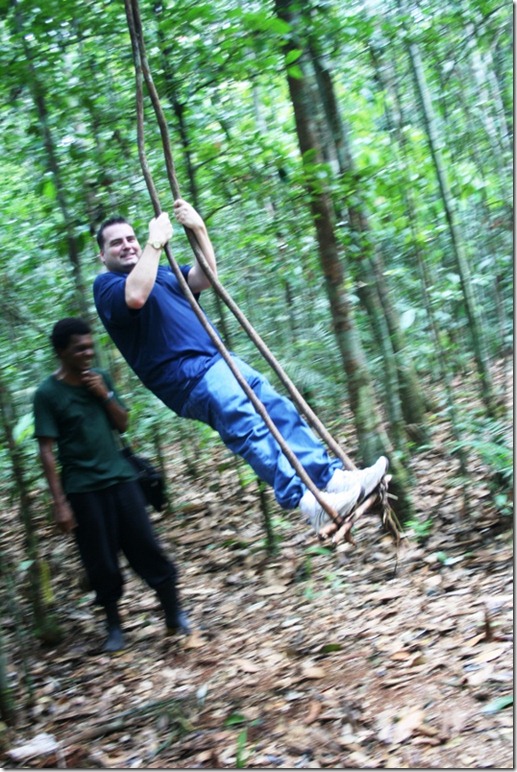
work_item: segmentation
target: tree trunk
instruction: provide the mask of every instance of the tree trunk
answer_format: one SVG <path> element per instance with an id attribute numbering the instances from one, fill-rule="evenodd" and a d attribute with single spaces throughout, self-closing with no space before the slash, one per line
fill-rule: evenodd
<path id="1" fill-rule="evenodd" d="M 89 303 L 86 298 L 87 294 L 82 276 L 78 244 L 74 232 L 73 224 L 68 209 L 64 185 L 61 178 L 61 174 L 54 143 L 50 129 L 45 91 L 34 65 L 32 51 L 28 43 L 28 36 L 24 31 L 20 8 L 19 0 L 14 0 L 16 11 L 15 15 L 17 30 L 21 38 L 28 71 L 27 84 L 31 94 L 38 116 L 42 142 L 45 149 L 47 162 L 52 175 L 59 207 L 63 220 L 64 231 L 66 239 L 68 256 L 72 266 L 76 292 L 75 302 L 78 313 L 86 319 L 89 318 Z"/>
<path id="2" fill-rule="evenodd" d="M 15 441 L 13 428 L 15 424 L 14 408 L 10 394 L 4 382 L 0 379 L 0 415 L 5 443 L 8 449 L 12 468 L 13 478 L 17 488 L 20 502 L 20 518 L 24 530 L 26 551 L 30 566 L 28 573 L 29 577 L 29 592 L 33 614 L 35 636 L 47 643 L 57 644 L 62 638 L 62 633 L 55 618 L 54 605 L 50 581 L 50 570 L 47 562 L 39 556 L 38 540 L 32 510 L 22 454 Z"/>
<path id="3" fill-rule="evenodd" d="M 321 266 L 324 274 L 334 328 L 348 381 L 348 389 L 352 410 L 354 414 L 358 439 L 363 460 L 369 462 L 383 450 L 380 435 L 380 420 L 371 382 L 355 322 L 351 304 L 344 287 L 344 274 L 335 233 L 333 208 L 329 192 L 316 182 L 308 169 L 306 184 L 311 196 L 311 208 L 318 245 Z M 289 77 L 289 88 L 295 114 L 296 124 L 301 153 L 305 159 L 311 156 L 311 163 L 321 161 L 313 132 L 310 127 L 311 107 L 305 100 L 302 79 Z"/>
<path id="4" fill-rule="evenodd" d="M 0 624 L 0 719 L 8 725 L 13 724 L 15 720 L 15 704 L 13 692 L 9 683 L 8 668 L 8 664 L 6 654 L 6 648 L 4 642 L 2 626 Z M 3 558 L 0 554 L 0 577 L 4 578 Z M 7 612 L 7 608 L 1 608 L 2 615 Z"/>
<path id="5" fill-rule="evenodd" d="M 320 262 L 324 274 L 335 333 L 347 378 L 348 390 L 359 446 L 360 455 L 364 463 L 370 463 L 381 453 L 389 454 L 397 482 L 398 503 L 401 519 L 406 520 L 411 510 L 411 503 L 407 494 L 407 474 L 394 453 L 390 454 L 391 444 L 386 433 L 383 429 L 374 391 L 354 318 L 352 305 L 345 289 L 345 277 L 335 230 L 335 214 L 328 184 L 313 172 L 314 166 L 322 163 L 323 156 L 314 122 L 315 114 L 311 91 L 305 75 L 289 73 L 289 66 L 287 72 L 289 90 L 294 112 L 298 141 L 305 169 L 305 182 L 310 198 L 312 215 L 316 232 Z M 277 15 L 293 28 L 295 23 L 294 6 L 290 0 L 276 0 Z M 290 53 L 299 50 L 300 46 L 291 36 L 284 46 L 287 60 Z M 296 63 L 303 66 L 305 54 Z"/>
<path id="6" fill-rule="evenodd" d="M 484 339 L 474 294 L 469 265 L 457 223 L 452 194 L 450 190 L 440 145 L 432 101 L 427 85 L 419 49 L 415 44 L 409 41 L 407 45 L 411 68 L 422 111 L 424 125 L 440 191 L 442 204 L 448 226 L 452 253 L 459 274 L 469 328 L 473 353 L 481 383 L 482 398 L 489 415 L 496 416 L 501 413 L 502 406 L 496 397 L 485 352 Z M 398 0 L 400 9 L 404 10 L 403 2 Z"/>
<path id="7" fill-rule="evenodd" d="M 357 247 L 354 263 L 358 270 L 359 293 L 370 313 L 379 313 L 385 317 L 385 323 L 380 321 L 374 324 L 383 358 L 386 373 L 396 371 L 396 377 L 390 377 L 386 384 L 397 390 L 387 395 L 390 417 L 391 435 L 398 448 L 405 456 L 406 450 L 403 446 L 403 436 L 397 423 L 402 414 L 411 437 L 420 441 L 425 441 L 425 406 L 422 389 L 410 360 L 400 323 L 391 301 L 381 257 L 373 242 L 365 205 L 361 201 L 359 184 L 355 184 L 354 196 L 345 196 L 347 215 L 352 238 Z M 335 149 L 339 176 L 345 181 L 358 181 L 348 131 L 340 116 L 331 75 L 312 45 L 311 54 L 327 123 L 330 129 L 330 139 L 326 146 L 332 145 Z M 391 345 L 381 331 L 387 328 Z"/>

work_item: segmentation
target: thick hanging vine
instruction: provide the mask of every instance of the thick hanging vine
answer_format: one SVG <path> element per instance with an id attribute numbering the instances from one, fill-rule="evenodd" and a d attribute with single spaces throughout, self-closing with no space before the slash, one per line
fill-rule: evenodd
<path id="1" fill-rule="evenodd" d="M 379 499 L 382 509 L 382 522 L 395 537 L 401 530 L 387 499 L 387 477 L 376 491 L 344 518 L 340 517 L 322 496 L 271 420 L 265 409 L 237 368 L 229 352 L 211 326 L 191 291 L 172 254 L 169 245 L 165 245 L 165 252 L 172 269 L 193 310 L 257 411 L 263 419 L 285 455 L 301 479 L 333 521 L 321 531 L 320 535 L 324 538 L 333 534 L 333 541 L 347 540 L 352 543 L 351 530 L 354 520 Z M 174 199 L 181 197 L 176 175 L 166 121 L 148 63 L 142 29 L 138 0 L 125 0 L 126 15 L 132 46 L 136 85 L 137 136 L 140 163 L 156 216 L 162 211 L 157 191 L 146 159 L 144 133 L 144 108 L 143 85 L 145 81 L 160 131 L 169 185 Z M 328 431 L 297 389 L 267 346 L 217 279 L 207 262 L 192 231 L 184 228 L 195 256 L 211 283 L 215 291 L 235 316 L 252 341 L 286 388 L 295 405 L 305 417 L 309 424 L 342 462 L 346 469 L 355 469 L 354 464 Z"/>

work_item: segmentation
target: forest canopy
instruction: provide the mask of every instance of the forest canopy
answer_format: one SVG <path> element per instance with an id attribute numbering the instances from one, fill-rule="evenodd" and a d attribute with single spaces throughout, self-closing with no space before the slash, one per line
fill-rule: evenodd
<path id="1" fill-rule="evenodd" d="M 0 719 L 29 736 L 36 725 L 83 741 L 81 753 L 88 754 L 116 708 L 135 716 L 134 691 L 150 697 L 192 694 L 199 728 L 185 722 L 145 758 L 178 751 L 179 736 L 210 743 L 190 751 L 198 766 L 218 760 L 211 730 L 238 726 L 236 766 L 246 766 L 244 748 L 253 731 L 277 740 L 286 763 L 300 750 L 295 766 L 353 765 L 405 767 L 423 754 L 420 766 L 484 766 L 508 754 L 507 725 L 494 729 L 491 715 L 512 703 L 508 693 L 480 719 L 478 702 L 507 689 L 510 640 L 490 615 L 511 604 L 508 587 L 513 478 L 510 410 L 512 395 L 512 190 L 513 102 L 511 6 L 498 0 L 246 0 L 139 0 L 145 54 L 170 139 L 165 143 L 147 81 L 143 83 L 144 138 L 137 136 L 138 67 L 127 13 L 137 0 L 2 0 L 0 22 L 0 170 L 2 301 L 0 313 L 0 470 L 3 524 L 0 534 L 1 607 L 8 621 L 0 637 Z M 222 286 L 356 465 L 365 467 L 381 454 L 389 456 L 394 511 L 413 541 L 400 586 L 386 585 L 395 576 L 384 538 L 359 547 L 358 560 L 320 544 L 305 546 L 299 518 L 286 519 L 250 468 L 229 454 L 208 427 L 178 419 L 142 386 L 106 335 L 93 305 L 92 284 L 101 269 L 95 235 L 100 223 L 114 215 L 126 216 L 145 245 L 153 207 L 143 171 L 142 150 L 163 209 L 171 213 L 175 196 L 165 156 L 170 149 L 180 194 L 202 214 L 214 245 Z M 93 618 L 66 542 L 59 541 L 34 437 L 32 404 L 35 388 L 57 366 L 48 338 L 56 320 L 81 315 L 93 325 L 97 364 L 107 370 L 130 409 L 130 443 L 153 459 L 165 474 L 169 498 L 159 526 L 187 562 L 194 619 L 214 625 L 181 650 L 181 668 L 161 650 L 163 633 L 153 631 L 152 608 L 135 584 L 125 596 L 140 615 L 133 651 L 115 667 L 83 658 Z M 202 304 L 227 346 L 269 376 L 262 354 L 217 290 L 202 293 Z M 183 229 L 175 223 L 170 247 L 179 264 L 192 263 L 193 254 Z M 374 751 L 370 733 L 380 715 L 392 721 L 391 735 L 399 732 L 400 758 L 389 757 L 387 725 L 381 726 Z M 312 741 L 319 758 L 304 750 L 321 712 L 335 738 Z M 97 715 L 96 734 L 76 734 L 76 720 Z M 410 709 L 396 714 L 388 702 L 406 699 L 400 686 L 410 692 Z M 59 645 L 78 644 L 68 657 L 38 644 Z M 283 758 L 261 748 L 270 765 L 284 766 Z M 147 743 L 135 738 L 137 767 Z M 260 724 L 263 706 L 279 719 Z M 423 727 L 418 749 L 408 738 Z M 268 649 L 262 673 L 256 654 Z M 465 739 L 476 757 L 460 754 Z M 469 696 L 471 714 L 457 704 Z M 287 737 L 294 725 L 304 739 Z M 276 388 L 286 383 L 271 371 Z M 494 736 L 503 750 L 493 754 Z"/>
<path id="2" fill-rule="evenodd" d="M 322 417 L 336 416 L 348 401 L 354 430 L 351 452 L 358 464 L 368 462 L 380 450 L 403 462 L 432 439 L 433 416 L 442 415 L 453 424 L 451 450 L 467 472 L 467 450 L 477 449 L 508 479 L 504 409 L 512 330 L 511 210 L 512 128 L 511 23 L 509 7 L 495 2 L 317 2 L 142 2 L 140 8 L 149 64 L 167 121 L 181 194 L 202 212 L 215 245 L 222 283 Z M 153 212 L 139 162 L 136 126 L 134 65 L 124 3 L 12 0 L 0 21 L 2 72 L 1 143 L 3 228 L 0 232 L 4 291 L 0 330 L 7 411 L 23 453 L 31 459 L 30 408 L 34 386 L 54 366 L 47 335 L 59 317 L 78 314 L 91 318 L 99 343 L 99 358 L 117 371 L 125 391 L 135 396 L 134 430 L 149 442 L 155 427 L 168 420 L 172 439 L 177 425 L 132 376 L 100 327 L 92 305 L 91 283 L 100 269 L 94 235 L 102 219 L 116 213 L 129 217 L 143 241 Z M 145 96 L 145 149 L 164 209 L 173 208 L 156 118 Z M 215 294 L 204 294 L 203 305 L 222 331 L 227 344 L 258 365 L 260 356 Z M 177 227 L 172 248 L 179 261 L 193 260 L 187 241 Z M 458 389 L 458 373 L 466 378 L 481 401 L 471 408 Z"/>

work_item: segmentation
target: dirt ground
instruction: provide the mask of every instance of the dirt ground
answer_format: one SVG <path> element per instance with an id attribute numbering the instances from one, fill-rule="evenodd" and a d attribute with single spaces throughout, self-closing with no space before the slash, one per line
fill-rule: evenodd
<path id="1" fill-rule="evenodd" d="M 266 494 L 279 542 L 277 555 L 267 557 L 257 484 L 243 488 L 225 450 L 219 449 L 205 469 L 203 479 L 177 487 L 174 515 L 152 515 L 162 540 L 180 567 L 182 595 L 195 631 L 187 638 L 166 638 L 155 595 L 129 571 L 121 609 L 128 643 L 126 650 L 111 656 L 94 653 L 103 636 L 102 619 L 78 584 L 79 566 L 72 541 L 43 526 L 42 548 L 54 567 L 53 586 L 66 639 L 56 647 L 43 647 L 27 634 L 16 640 L 14 618 L 7 619 L 8 666 L 18 707 L 17 724 L 2 734 L 4 768 L 212 769 L 217 768 L 509 768 L 513 768 L 512 672 L 513 668 L 513 536 L 511 517 L 502 518 L 494 509 L 483 466 L 475 466 L 467 503 L 448 457 L 430 449 L 415 458 L 412 469 L 418 482 L 415 499 L 420 527 L 409 529 L 398 550 L 374 513 L 366 515 L 355 527 L 356 546 L 323 547 L 294 513 L 282 513 Z M 44 747 L 17 756 L 39 734 Z M 176 480 L 186 480 L 184 470 L 175 466 Z M 430 533 L 425 534 L 425 520 L 432 518 Z M 29 683 L 33 698 L 28 706 Z"/>

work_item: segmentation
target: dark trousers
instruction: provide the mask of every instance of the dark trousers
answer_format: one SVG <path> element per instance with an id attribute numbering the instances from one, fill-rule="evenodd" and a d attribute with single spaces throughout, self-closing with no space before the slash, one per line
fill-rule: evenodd
<path id="1" fill-rule="evenodd" d="M 122 551 L 132 568 L 151 588 L 155 589 L 168 580 L 175 581 L 177 573 L 175 566 L 167 557 L 158 542 L 153 530 L 139 485 L 133 481 L 125 481 L 104 489 L 83 493 L 69 493 L 68 497 L 78 525 L 74 532 L 80 555 L 92 588 L 96 593 L 96 603 L 105 606 L 121 599 L 124 579 L 119 566 L 118 554 Z"/>

